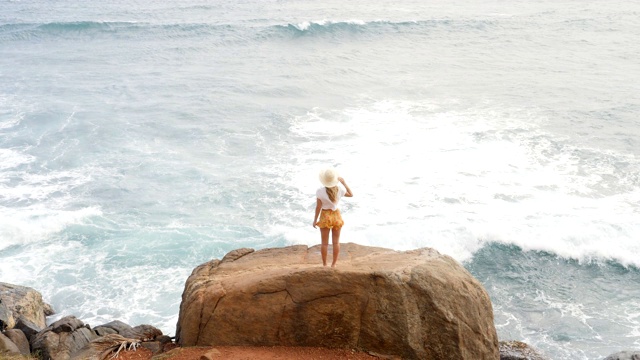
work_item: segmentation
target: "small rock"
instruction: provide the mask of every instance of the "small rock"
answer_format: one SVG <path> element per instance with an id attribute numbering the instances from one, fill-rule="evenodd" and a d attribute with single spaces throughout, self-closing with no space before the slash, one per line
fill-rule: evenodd
<path id="1" fill-rule="evenodd" d="M 44 329 L 35 324 L 24 317 L 21 316 L 16 323 L 15 328 L 21 330 L 29 340 L 31 342 L 32 338 Z"/>
<path id="2" fill-rule="evenodd" d="M 4 335 L 8 338 L 18 347 L 19 351 L 22 355 L 26 355 L 30 354 L 30 345 L 28 340 L 25 334 L 21 330 L 17 329 L 11 329 L 4 332 Z"/>
<path id="3" fill-rule="evenodd" d="M 640 351 L 623 351 L 608 356 L 603 360 L 640 360 Z"/>
<path id="4" fill-rule="evenodd" d="M 499 341 L 500 360 L 549 360 L 548 358 L 527 344 L 519 341 Z"/>
<path id="5" fill-rule="evenodd" d="M 213 349 L 202 355 L 201 356 L 199 360 L 215 360 L 213 359 L 218 358 L 222 355 L 220 351 L 216 349 Z"/>
<path id="6" fill-rule="evenodd" d="M 43 305 L 43 309 L 45 316 L 50 316 L 55 314 L 56 313 L 52 306 L 50 304 L 44 303 Z"/>
<path id="7" fill-rule="evenodd" d="M 83 322 L 73 316 L 67 316 L 51 324 L 52 331 L 56 333 L 67 332 L 69 333 L 75 331 L 75 330 L 84 326 Z"/>
<path id="8" fill-rule="evenodd" d="M 11 355 L 16 355 L 20 354 L 20 350 L 16 344 L 11 341 L 8 337 L 1 333 L 0 334 L 0 354 L 7 353 Z"/>
<path id="9" fill-rule="evenodd" d="M 158 341 L 162 344 L 165 345 L 163 344 L 171 343 L 172 341 L 171 337 L 170 337 L 166 335 L 163 335 L 156 337 L 156 341 Z"/>
<path id="10" fill-rule="evenodd" d="M 377 358 L 385 360 L 401 360 L 401 358 L 397 356 L 393 355 L 386 355 L 374 352 L 369 351 L 368 354 Z"/>
<path id="11" fill-rule="evenodd" d="M 157 337 L 162 335 L 162 331 L 155 327 L 150 325 L 142 324 L 144 325 L 139 325 L 134 327 L 129 330 L 125 330 L 119 334 L 125 337 L 137 339 L 144 341 L 147 340 L 153 340 Z"/>
<path id="12" fill-rule="evenodd" d="M 95 329 L 102 327 L 109 328 L 113 330 L 117 333 L 124 336 L 123 333 L 130 331 L 133 329 L 131 326 L 123 322 L 118 320 L 114 320 L 106 324 L 101 325 L 96 327 Z"/>
<path id="13" fill-rule="evenodd" d="M 149 342 L 142 342 L 140 345 L 145 348 L 150 350 L 153 354 L 158 354 L 162 352 L 163 352 L 163 344 L 157 341 L 151 341 Z"/>
<path id="14" fill-rule="evenodd" d="M 0 331 L 1 331 L 7 328 L 12 328 L 15 324 L 15 320 L 11 311 L 10 312 L 4 304 L 2 304 L 1 297 L 0 300 Z"/>
<path id="15" fill-rule="evenodd" d="M 115 330 L 111 328 L 102 326 L 99 326 L 93 329 L 93 330 L 100 338 L 100 336 L 104 336 L 110 334 L 115 334 L 119 333 Z"/>

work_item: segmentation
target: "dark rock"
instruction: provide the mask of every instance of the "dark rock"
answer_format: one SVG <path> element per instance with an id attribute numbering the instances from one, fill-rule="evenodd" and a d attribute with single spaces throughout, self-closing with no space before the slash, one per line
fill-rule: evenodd
<path id="1" fill-rule="evenodd" d="M 98 334 L 99 338 L 100 336 L 104 336 L 110 334 L 117 334 L 117 331 L 111 328 L 102 326 L 99 326 L 93 329 L 97 336 Z"/>
<path id="2" fill-rule="evenodd" d="M 43 329 L 39 327 L 35 324 L 24 317 L 19 317 L 17 322 L 16 323 L 15 328 L 21 330 L 29 340 L 31 342 L 32 338 L 38 333 L 43 330 Z"/>
<path id="3" fill-rule="evenodd" d="M 640 351 L 623 351 L 608 356 L 603 360 L 640 360 Z"/>
<path id="4" fill-rule="evenodd" d="M 20 350 L 17 345 L 6 336 L 4 334 L 0 333 L 0 354 L 20 355 Z"/>
<path id="5" fill-rule="evenodd" d="M 125 330 L 119 334 L 127 338 L 138 339 L 142 341 L 149 340 L 154 340 L 158 336 L 162 335 L 162 332 L 157 328 L 150 325 L 146 325 L 142 324 L 144 325 L 139 325 L 134 327 L 129 330 Z"/>
<path id="6" fill-rule="evenodd" d="M 131 326 L 123 322 L 118 320 L 114 320 L 106 324 L 101 325 L 96 327 L 95 329 L 102 327 L 109 328 L 113 330 L 117 333 L 122 335 L 124 333 L 122 332 L 132 331 L 133 329 Z"/>
<path id="7" fill-rule="evenodd" d="M 549 358 L 545 356 L 527 344 L 519 341 L 499 341 L 500 360 L 549 360 Z"/>
<path id="8" fill-rule="evenodd" d="M 50 326 L 53 332 L 57 333 L 66 332 L 72 332 L 79 328 L 84 326 L 83 322 L 73 316 L 67 316 L 51 324 Z"/>
<path id="9" fill-rule="evenodd" d="M 172 341 L 171 337 L 170 337 L 166 335 L 162 335 L 157 337 L 156 336 L 156 341 L 158 341 L 164 345 L 164 344 L 171 343 Z"/>
<path id="10" fill-rule="evenodd" d="M 25 334 L 21 330 L 17 329 L 11 329 L 4 332 L 4 335 L 10 339 L 18 348 L 20 353 L 24 355 L 30 354 L 30 345 L 28 340 Z"/>
<path id="11" fill-rule="evenodd" d="M 65 360 L 69 359 L 71 355 L 88 345 L 91 340 L 97 338 L 94 332 L 84 326 L 84 323 L 73 316 L 68 316 L 55 322 L 36 335 L 32 340 L 32 347 L 34 352 L 39 352 L 43 358 L 53 360 Z"/>

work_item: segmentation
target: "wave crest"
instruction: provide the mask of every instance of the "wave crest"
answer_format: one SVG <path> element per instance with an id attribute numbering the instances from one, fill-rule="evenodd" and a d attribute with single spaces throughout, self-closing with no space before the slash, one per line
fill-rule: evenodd
<path id="1" fill-rule="evenodd" d="M 95 36 L 102 34 L 107 34 L 110 36 L 129 36 L 172 37 L 197 36 L 203 34 L 208 34 L 213 33 L 222 27 L 218 25 L 195 23 L 184 23 L 156 24 L 141 22 L 112 22 L 90 21 L 76 21 L 71 22 L 31 23 L 20 23 L 0 25 L 0 40 L 18 40 L 64 36 L 85 35 Z"/>
<path id="2" fill-rule="evenodd" d="M 289 23 L 285 25 L 275 25 L 274 28 L 278 30 L 291 32 L 300 35 L 339 32 L 337 31 L 352 32 L 362 32 L 401 31 L 414 29 L 418 29 L 443 27 L 474 30 L 483 30 L 493 23 L 489 20 L 478 20 L 456 21 L 448 19 L 436 19 L 413 21 L 399 21 L 379 20 L 367 21 L 354 19 L 356 20 L 336 21 L 327 20 L 313 21 L 308 21 L 297 23 Z"/>
<path id="3" fill-rule="evenodd" d="M 484 31 L 493 24 L 492 20 L 473 19 L 467 20 L 435 19 L 412 21 L 400 21 L 378 20 L 367 21 L 356 19 L 350 20 L 325 20 L 269 25 L 224 24 L 200 23 L 170 23 L 160 24 L 145 22 L 77 21 L 63 22 L 37 23 L 16 23 L 0 25 L 0 39 L 5 41 L 44 38 L 48 36 L 98 35 L 103 34 L 122 36 L 144 36 L 156 38 L 175 38 L 212 35 L 223 36 L 228 33 L 232 38 L 237 39 L 239 34 L 246 35 L 250 38 L 256 35 L 260 37 L 265 34 L 280 36 L 310 36 L 326 34 L 376 34 L 389 33 L 422 32 L 440 28 L 456 31 Z"/>

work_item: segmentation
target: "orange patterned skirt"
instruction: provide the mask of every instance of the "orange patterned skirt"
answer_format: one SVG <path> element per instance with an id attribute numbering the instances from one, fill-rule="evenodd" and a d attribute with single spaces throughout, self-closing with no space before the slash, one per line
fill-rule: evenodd
<path id="1" fill-rule="evenodd" d="M 331 229 L 335 228 L 339 229 L 345 224 L 341 216 L 339 209 L 335 210 L 322 209 L 319 222 L 316 224 L 321 228 L 331 228 Z"/>

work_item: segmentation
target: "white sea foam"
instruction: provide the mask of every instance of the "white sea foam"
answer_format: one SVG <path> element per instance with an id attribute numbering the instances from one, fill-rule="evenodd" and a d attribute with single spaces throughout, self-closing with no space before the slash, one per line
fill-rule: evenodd
<path id="1" fill-rule="evenodd" d="M 336 20 L 330 20 L 322 19 L 324 20 L 309 21 L 305 21 L 295 24 L 294 27 L 301 31 L 306 31 L 314 25 L 321 26 L 327 26 L 339 24 L 344 24 L 364 26 L 370 23 L 383 23 L 387 22 L 383 20 L 378 20 L 370 22 L 365 21 L 360 19 Z"/>
<path id="2" fill-rule="evenodd" d="M 52 235 L 60 232 L 70 225 L 82 223 L 85 219 L 102 214 L 99 206 L 87 206 L 79 208 L 76 206 L 68 207 L 74 200 L 70 193 L 73 189 L 90 181 L 92 177 L 83 170 L 63 171 L 55 171 L 44 173 L 36 173 L 15 170 L 18 166 L 35 162 L 35 157 L 12 150 L 0 149 L 0 170 L 5 170 L 0 173 L 0 250 L 13 245 L 34 243 L 47 240 Z"/>
<path id="3" fill-rule="evenodd" d="M 3 93 L 1 88 L 0 90 L 0 134 L 10 133 L 11 129 L 20 124 L 25 119 L 25 112 L 29 110 L 32 107 L 17 99 L 19 98 L 16 95 Z"/>
<path id="4" fill-rule="evenodd" d="M 0 177 L 0 182 L 8 182 L 8 177 L 17 177 L 22 180 L 15 184 L 0 186 L 0 200 L 9 201 L 16 201 L 28 199 L 33 200 L 44 200 L 48 198 L 53 194 L 65 194 L 70 190 L 91 180 L 91 176 L 77 171 L 58 171 L 47 174 L 15 173 L 5 173 L 6 177 Z"/>
<path id="5" fill-rule="evenodd" d="M 14 168 L 21 165 L 30 163 L 34 161 L 36 157 L 11 149 L 0 149 L 0 171 L 3 171 Z M 3 177 L 7 177 L 4 173 L 0 173 L 0 182 L 3 182 Z"/>
<path id="6" fill-rule="evenodd" d="M 45 241 L 52 235 L 61 231 L 71 224 L 77 224 L 82 223 L 85 219 L 102 214 L 98 207 L 89 207 L 77 210 L 63 210 L 51 209 L 39 204 L 18 209 L 14 208 L 9 208 L 0 206 L 0 250 L 13 245 L 26 244 Z"/>
<path id="7" fill-rule="evenodd" d="M 351 185 L 356 195 L 353 199 L 343 199 L 342 208 L 348 225 L 345 229 L 345 240 L 400 249 L 431 246 L 460 260 L 466 260 L 488 240 L 515 244 L 526 250 L 544 250 L 569 258 L 584 260 L 613 259 L 624 264 L 640 265 L 633 255 L 639 252 L 640 223 L 637 213 L 638 185 L 619 187 L 616 182 L 607 182 L 605 175 L 614 171 L 608 163 L 618 161 L 638 163 L 632 155 L 608 152 L 600 155 L 613 159 L 608 162 L 583 164 L 573 155 L 581 150 L 598 151 L 571 144 L 542 130 L 546 119 L 511 108 L 512 117 L 499 116 L 499 109 L 488 108 L 462 112 L 440 111 L 438 104 L 383 101 L 337 112 L 317 109 L 292 121 L 291 131 L 304 140 L 299 143 L 290 167 L 280 170 L 293 176 L 285 182 L 296 185 L 300 195 L 295 201 L 309 210 L 288 230 L 283 230 L 290 242 L 310 243 L 315 237 L 310 226 L 302 234 L 298 227 L 311 216 L 317 169 L 326 165 L 336 165 Z M 551 149 L 559 142 L 563 144 L 560 152 Z M 585 175 L 583 170 L 587 165 L 593 168 Z"/>
<path id="8" fill-rule="evenodd" d="M 20 113 L 4 121 L 0 121 L 0 130 L 9 129 L 14 127 L 20 123 L 23 119 L 24 117 L 24 113 Z"/>

